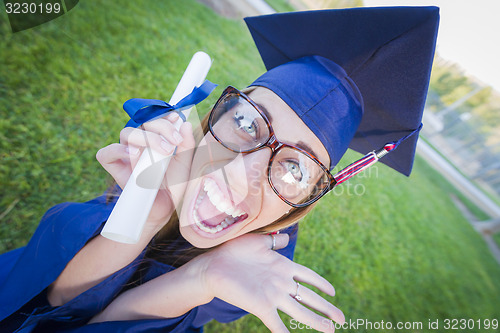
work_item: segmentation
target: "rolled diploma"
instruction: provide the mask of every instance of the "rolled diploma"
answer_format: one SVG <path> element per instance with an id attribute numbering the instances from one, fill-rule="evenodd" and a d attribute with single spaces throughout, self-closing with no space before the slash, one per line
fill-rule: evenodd
<path id="1" fill-rule="evenodd" d="M 109 239 L 119 242 L 133 244 L 137 243 L 140 238 L 142 231 L 155 199 L 169 164 L 171 156 L 164 156 L 147 147 L 143 152 L 119 198 L 104 227 L 101 232 L 101 235 Z M 193 56 L 189 64 L 171 98 L 169 104 L 173 105 L 177 103 L 186 96 L 196 87 L 200 86 L 204 81 L 211 66 L 211 59 L 205 52 L 197 52 Z M 178 131 L 183 121 L 179 118 L 174 125 Z M 183 112 L 187 119 L 191 108 Z"/>

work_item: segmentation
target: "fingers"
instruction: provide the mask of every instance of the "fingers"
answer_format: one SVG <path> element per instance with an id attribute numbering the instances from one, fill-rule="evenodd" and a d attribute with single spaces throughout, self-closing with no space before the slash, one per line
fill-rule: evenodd
<path id="1" fill-rule="evenodd" d="M 96 158 L 102 166 L 115 180 L 120 187 L 123 188 L 132 170 L 132 164 L 136 163 L 136 162 L 139 157 L 139 149 L 136 148 L 136 152 L 135 153 L 129 150 L 126 146 L 116 143 L 114 143 L 99 150 L 96 154 Z"/>
<path id="2" fill-rule="evenodd" d="M 316 287 L 323 292 L 331 296 L 335 296 L 335 290 L 332 284 L 324 278 L 312 270 L 302 265 L 296 264 L 295 267 L 295 271 L 294 280 L 308 284 Z"/>
<path id="3" fill-rule="evenodd" d="M 285 325 L 282 321 L 277 312 L 278 311 L 270 311 L 268 315 L 268 316 L 259 318 L 262 320 L 262 321 L 266 326 L 272 333 L 288 333 L 289 331 Z"/>
<path id="4" fill-rule="evenodd" d="M 117 143 L 114 143 L 100 149 L 96 154 L 96 158 L 102 165 L 109 164 L 119 159 L 125 159 L 129 158 L 129 154 L 132 154 L 132 152 L 127 152 L 127 147 Z M 136 147 L 137 152 L 138 154 L 138 150 Z M 135 155 L 135 150 L 134 153 Z"/>
<path id="5" fill-rule="evenodd" d="M 185 123 L 181 126 L 183 135 L 176 129 L 174 125 L 169 119 L 176 118 L 169 115 L 166 119 L 164 118 L 157 119 L 143 124 L 140 128 L 134 128 L 128 127 L 123 129 L 120 133 L 120 143 L 128 146 L 143 147 L 148 146 L 162 154 L 169 155 L 172 153 L 176 146 L 181 145 L 186 138 L 189 142 L 188 147 L 191 148 L 194 146 L 194 138 L 192 138 L 192 131 L 190 126 Z"/>
<path id="6" fill-rule="evenodd" d="M 290 296 L 284 303 L 280 309 L 291 316 L 295 319 L 312 328 L 318 331 L 325 332 L 335 332 L 334 326 L 335 327 L 334 323 L 329 319 L 319 315 L 303 306 Z"/>
<path id="7" fill-rule="evenodd" d="M 288 245 L 289 239 L 289 235 L 285 233 L 283 234 L 271 234 L 269 238 L 268 236 L 267 242 L 269 243 L 269 248 L 273 250 L 278 250 L 284 248 Z"/>
<path id="8" fill-rule="evenodd" d="M 162 117 L 168 120 L 173 123 L 175 123 L 179 118 L 179 114 L 176 112 L 170 112 L 164 117 Z"/>
<path id="9" fill-rule="evenodd" d="M 149 147 L 160 153 L 164 155 L 170 155 L 173 151 L 175 147 L 174 145 L 170 143 L 167 139 L 160 135 L 152 132 L 148 132 L 138 128 L 132 128 L 128 127 L 123 129 L 120 133 L 120 143 L 127 146 L 142 147 Z"/>
<path id="10" fill-rule="evenodd" d="M 187 122 L 181 125 L 179 132 L 183 138 L 182 142 L 177 148 L 175 159 L 179 162 L 186 167 L 191 168 L 192 160 L 196 143 L 193 135 L 191 123 Z"/>
<path id="11" fill-rule="evenodd" d="M 160 135 L 170 143 L 175 146 L 180 145 L 184 139 L 175 126 L 172 122 L 167 119 L 161 118 L 152 121 L 147 122 L 142 125 L 143 129 L 147 131 L 156 133 Z"/>
<path id="12" fill-rule="evenodd" d="M 173 123 L 180 122 L 178 113 L 171 113 L 165 117 L 161 118 L 145 123 L 139 128 L 126 127 L 120 133 L 120 144 L 112 144 L 103 148 L 96 153 L 96 158 L 108 173 L 110 173 L 119 184 L 128 179 L 132 170 L 138 162 L 144 147 L 149 147 L 161 154 L 167 156 L 171 156 L 177 146 L 177 152 L 185 152 L 182 154 L 176 154 L 174 159 L 181 164 L 183 168 L 189 170 L 195 145 L 191 124 L 183 122 L 178 132 Z M 172 163 L 172 169 L 181 167 L 176 163 Z M 178 174 L 178 169 L 170 173 Z"/>
<path id="13" fill-rule="evenodd" d="M 342 325 L 345 321 L 344 313 L 315 292 L 302 285 L 295 284 L 290 293 L 291 297 L 285 301 L 287 305 L 283 310 L 296 319 L 309 326 L 317 330 L 324 332 L 333 332 L 335 324 L 331 320 L 323 317 L 306 308 L 305 306 L 309 307 L 322 313 Z M 332 296 L 335 296 L 335 289 L 327 280 L 312 270 L 304 266 L 298 264 L 294 264 L 294 280 L 309 284 Z M 294 298 L 294 296 L 300 296 L 300 301 Z"/>
<path id="14" fill-rule="evenodd" d="M 195 139 L 193 133 L 192 124 L 189 122 L 184 122 L 181 126 L 179 130 L 179 132 L 181 135 L 183 139 L 182 143 L 179 146 L 179 152 L 185 151 L 185 150 L 189 149 L 193 149 L 195 146 Z"/>
<path id="15" fill-rule="evenodd" d="M 343 324 L 345 321 L 345 317 L 342 311 L 330 303 L 322 297 L 310 289 L 304 286 L 300 285 L 296 292 L 301 297 L 300 303 L 308 307 L 318 311 L 324 314 L 339 324 Z"/>

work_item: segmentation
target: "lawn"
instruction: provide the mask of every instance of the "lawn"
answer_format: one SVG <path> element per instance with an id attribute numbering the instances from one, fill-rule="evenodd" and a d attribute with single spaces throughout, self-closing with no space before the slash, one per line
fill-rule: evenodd
<path id="1" fill-rule="evenodd" d="M 206 112 L 226 85 L 245 86 L 263 72 L 264 68 L 243 22 L 221 18 L 195 0 L 173 1 L 122 1 L 82 1 L 69 13 L 53 21 L 29 30 L 12 34 L 5 13 L 0 14 L 0 104 L 2 111 L 0 122 L 0 253 L 21 246 L 28 241 L 44 212 L 52 205 L 65 201 L 85 201 L 101 193 L 106 187 L 109 179 L 95 160 L 96 150 L 116 140 L 127 118 L 121 106 L 125 100 L 134 97 L 168 99 L 193 53 L 202 49 L 215 59 L 208 78 L 220 85 L 211 97 L 197 108 L 202 113 Z M 429 320 L 462 319 L 500 319 L 500 270 L 481 238 L 455 208 L 449 196 L 457 191 L 418 156 L 410 179 L 400 175 L 380 164 L 328 195 L 302 223 L 295 260 L 315 270 L 333 283 L 338 295 L 330 299 L 343 310 L 347 318 L 389 322 L 422 322 L 425 332 Z M 263 325 L 254 316 L 248 316 L 232 324 L 209 324 L 206 332 L 265 332 Z M 339 164 L 346 165 L 359 155 L 350 152 Z M 290 319 L 283 315 L 286 324 L 290 327 Z"/>

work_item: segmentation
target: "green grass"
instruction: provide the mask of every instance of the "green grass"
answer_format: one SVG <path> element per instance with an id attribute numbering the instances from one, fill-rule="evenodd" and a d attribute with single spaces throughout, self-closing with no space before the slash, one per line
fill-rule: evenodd
<path id="1" fill-rule="evenodd" d="M 495 233 L 492 237 L 493 239 L 500 248 L 500 233 L 496 232 L 498 233 Z"/>
<path id="2" fill-rule="evenodd" d="M 208 78 L 222 86 L 197 109 L 206 111 L 226 84 L 243 87 L 265 70 L 243 22 L 220 18 L 196 1 L 83 1 L 66 15 L 36 28 L 14 34 L 10 32 L 5 14 L 0 14 L 0 103 L 3 115 L 0 119 L 0 188 L 0 253 L 27 243 L 45 210 L 59 202 L 88 200 L 106 189 L 107 176 L 95 160 L 95 153 L 101 147 L 117 140 L 119 133 L 127 118 L 121 107 L 124 101 L 133 97 L 168 99 L 193 53 L 203 49 L 215 59 Z M 482 240 L 453 205 L 449 195 L 457 191 L 421 159 L 417 158 L 412 176 L 408 179 L 379 164 L 323 199 L 302 224 L 296 255 L 296 261 L 315 270 L 333 283 L 338 296 L 328 299 L 341 308 L 349 319 L 365 318 L 374 321 L 420 321 L 427 323 L 428 319 L 463 318 L 480 319 L 499 318 L 500 269 Z M 232 324 L 209 323 L 206 332 L 265 332 L 263 325 L 254 316 L 248 316 Z M 357 154 L 349 153 L 340 164 L 344 166 L 356 158 Z M 288 326 L 289 317 L 283 317 Z"/>

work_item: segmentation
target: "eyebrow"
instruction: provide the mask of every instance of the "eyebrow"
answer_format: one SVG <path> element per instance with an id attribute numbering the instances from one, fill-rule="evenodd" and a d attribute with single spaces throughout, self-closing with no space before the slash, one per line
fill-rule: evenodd
<path id="1" fill-rule="evenodd" d="M 272 122 L 272 118 L 270 114 L 266 108 L 262 105 L 254 102 L 265 115 L 269 121 L 270 122 Z"/>
<path id="2" fill-rule="evenodd" d="M 319 155 L 308 145 L 302 141 L 299 141 L 294 145 L 308 152 L 318 159 L 319 161 Z"/>
<path id="3" fill-rule="evenodd" d="M 319 160 L 319 155 L 308 145 L 304 142 L 302 141 L 298 141 L 295 145 L 294 143 L 295 146 L 304 150 L 311 154 Z M 265 115 L 272 124 L 272 117 L 269 113 L 267 109 L 262 105 L 254 102 L 260 109 Z"/>

